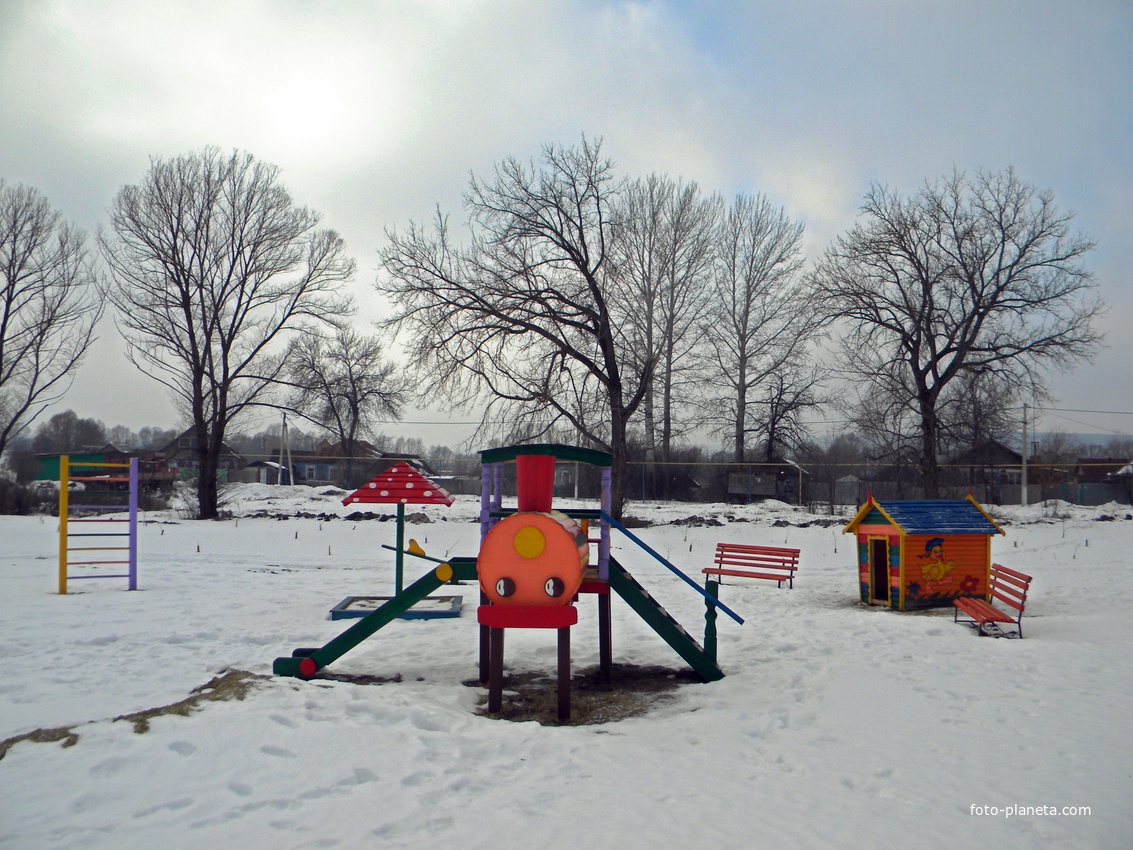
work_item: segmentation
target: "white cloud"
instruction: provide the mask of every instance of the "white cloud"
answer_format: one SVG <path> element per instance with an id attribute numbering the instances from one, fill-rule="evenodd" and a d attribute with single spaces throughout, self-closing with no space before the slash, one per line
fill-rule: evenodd
<path id="1" fill-rule="evenodd" d="M 882 180 L 905 192 L 952 169 L 1017 167 L 1022 177 L 1054 192 L 1099 242 L 1099 279 L 1118 316 L 1133 313 L 1133 295 L 1118 276 L 1133 263 L 1128 235 L 1133 219 L 1133 7 L 1118 0 L 1074 7 L 1041 1 L 938 5 L 867 2 L 608 2 L 604 0 L 373 2 L 346 0 L 29 0 L 0 2 L 0 177 L 39 186 L 67 214 L 89 228 L 97 224 L 117 187 L 141 179 L 151 156 L 172 156 L 209 144 L 243 148 L 283 168 L 283 178 L 297 200 L 321 211 L 359 259 L 358 292 L 367 294 L 384 228 L 429 216 L 436 202 L 459 219 L 469 171 L 484 174 L 504 155 L 533 156 L 545 142 L 574 143 L 582 133 L 602 137 L 624 176 L 661 172 L 697 181 L 708 192 L 761 191 L 807 225 L 807 250 L 814 256 L 850 223 L 868 183 Z M 1080 369 L 1074 388 L 1133 397 L 1133 378 L 1093 382 Z M 1133 342 L 1121 338 L 1114 349 L 1133 358 Z"/>

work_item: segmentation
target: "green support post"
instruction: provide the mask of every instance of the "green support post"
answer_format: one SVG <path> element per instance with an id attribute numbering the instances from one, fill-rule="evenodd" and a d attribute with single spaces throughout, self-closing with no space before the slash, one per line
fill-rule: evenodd
<path id="1" fill-rule="evenodd" d="M 403 589 L 404 573 L 404 542 L 405 508 L 404 503 L 399 502 L 397 505 L 396 528 L 395 584 L 396 593 L 400 594 Z"/>
<path id="2" fill-rule="evenodd" d="M 704 653 L 713 665 L 717 665 L 717 629 L 716 622 L 718 615 L 716 605 L 705 599 L 706 610 L 705 621 Z M 713 600 L 719 598 L 719 581 L 707 580 L 704 587 Z"/>
<path id="3" fill-rule="evenodd" d="M 716 681 L 725 676 L 718 666 L 707 657 L 705 651 L 685 629 L 637 581 L 612 555 L 609 562 L 610 589 L 615 592 L 663 639 L 707 682 Z"/>

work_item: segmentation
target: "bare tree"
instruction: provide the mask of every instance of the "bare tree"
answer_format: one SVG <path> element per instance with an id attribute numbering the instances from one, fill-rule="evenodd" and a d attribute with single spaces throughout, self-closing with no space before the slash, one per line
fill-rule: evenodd
<path id="1" fill-rule="evenodd" d="M 805 368 L 794 361 L 767 376 L 754 393 L 748 417 L 748 432 L 763 435 L 764 461 L 771 462 L 782 459 L 787 449 L 797 451 L 809 440 L 809 431 L 802 419 L 804 413 L 820 406 L 826 400 L 821 386 L 827 375 L 819 366 Z"/>
<path id="2" fill-rule="evenodd" d="M 1011 444 L 1019 433 L 1021 425 L 1021 386 L 999 373 L 965 373 L 953 380 L 942 396 L 938 411 L 940 426 L 940 443 L 943 454 L 954 455 L 985 448 L 992 443 Z"/>
<path id="3" fill-rule="evenodd" d="M 829 511 L 833 515 L 835 505 L 839 503 L 838 481 L 850 479 L 859 479 L 863 475 L 867 457 L 865 443 L 855 434 L 843 433 L 824 443 L 809 441 L 799 446 L 799 455 L 810 476 L 812 500 L 818 502 L 820 492 L 829 506 Z M 860 494 L 855 486 L 853 494 L 846 493 L 847 497 L 856 500 Z"/>
<path id="4" fill-rule="evenodd" d="M 621 293 L 611 301 L 611 309 L 631 340 L 639 365 L 654 359 L 657 364 L 642 403 L 647 459 L 669 462 L 674 439 L 682 433 L 676 410 L 682 404 L 691 402 L 689 387 L 697 381 L 691 353 L 699 342 L 699 330 L 708 311 L 715 229 L 720 209 L 719 198 L 703 196 L 698 185 L 656 175 L 627 183 L 614 210 L 616 225 L 611 243 L 611 275 Z"/>
<path id="5" fill-rule="evenodd" d="M 97 292 L 84 232 L 63 220 L 37 189 L 21 186 L 9 187 L 0 179 L 0 458 L 11 440 L 20 434 L 50 403 L 60 398 L 69 388 L 74 371 L 93 340 L 93 330 L 102 312 L 102 301 Z"/>
<path id="6" fill-rule="evenodd" d="M 960 173 L 925 187 L 909 198 L 877 185 L 867 195 L 860 222 L 829 250 L 814 274 L 830 316 L 847 320 L 843 349 L 848 372 L 864 382 L 864 393 L 885 399 L 890 412 L 912 420 L 919 442 L 919 465 L 926 497 L 935 498 L 939 491 L 939 453 L 941 441 L 941 403 L 951 382 L 965 375 L 995 375 L 1011 387 L 1042 396 L 1045 368 L 1064 368 L 1091 357 L 1100 339 L 1093 322 L 1104 310 L 1081 259 L 1094 244 L 1070 231 L 1071 216 L 1058 211 L 1049 192 L 1040 192 L 1010 171 L 978 174 L 970 179 Z"/>
<path id="7" fill-rule="evenodd" d="M 37 427 L 32 442 L 33 451 L 38 454 L 61 454 L 102 448 L 107 443 L 107 433 L 104 425 L 100 420 L 80 418 L 73 410 L 67 410 L 53 415 Z"/>
<path id="8" fill-rule="evenodd" d="M 601 155 L 601 142 L 584 138 L 580 147 L 545 146 L 538 164 L 527 166 L 512 157 L 498 164 L 490 184 L 473 178 L 466 200 L 473 235 L 467 249 L 452 244 L 446 218 L 438 212 L 433 232 L 412 224 L 405 233 L 391 233 L 382 259 L 387 278 L 378 284 L 398 310 L 391 322 L 411 332 L 410 355 L 419 365 L 425 393 L 442 393 L 455 404 L 488 396 L 487 420 L 496 417 L 511 424 L 510 436 L 537 439 L 565 423 L 584 440 L 613 453 L 613 511 L 620 516 L 625 492 L 628 423 L 641 402 L 654 365 L 652 358 L 636 359 L 611 311 L 611 286 L 606 276 L 609 206 L 616 192 L 612 163 Z"/>
<path id="9" fill-rule="evenodd" d="M 701 330 L 708 349 L 706 396 L 706 419 L 732 443 L 735 461 L 744 461 L 748 435 L 753 429 L 753 417 L 761 401 L 757 391 L 773 376 L 783 385 L 805 388 L 791 408 L 796 410 L 811 390 L 805 353 L 818 331 L 818 310 L 808 284 L 798 273 L 801 267 L 800 246 L 804 225 L 790 221 L 782 209 L 775 209 L 764 196 L 738 195 L 721 220 L 716 241 L 717 253 L 713 277 L 713 308 Z M 773 448 L 776 439 L 773 434 L 768 442 Z M 786 421 L 776 417 L 765 422 Z M 766 398 L 773 403 L 774 391 Z"/>
<path id="10" fill-rule="evenodd" d="M 402 366 L 385 358 L 381 340 L 373 336 L 364 336 L 349 328 L 338 328 L 330 338 L 314 333 L 304 334 L 296 340 L 289 358 L 289 381 L 294 391 L 288 405 L 296 413 L 323 428 L 337 440 L 346 458 L 348 483 L 353 486 L 353 467 L 358 440 L 373 434 L 373 426 L 378 419 L 398 420 L 410 388 Z"/>
<path id="11" fill-rule="evenodd" d="M 111 274 L 110 298 L 118 310 L 134 364 L 164 385 L 183 406 L 193 429 L 200 470 L 196 488 L 201 518 L 217 517 L 218 464 L 227 427 L 249 406 L 259 404 L 284 369 L 285 337 L 303 321 L 330 322 L 344 315 L 350 307 L 340 288 L 354 273 L 354 262 L 344 256 L 342 239 L 333 231 L 317 229 L 319 215 L 295 204 L 279 180 L 279 169 L 238 151 L 226 156 L 212 147 L 171 160 L 154 159 L 141 184 L 121 188 L 111 207 L 112 235 L 100 234 L 100 245 Z"/>

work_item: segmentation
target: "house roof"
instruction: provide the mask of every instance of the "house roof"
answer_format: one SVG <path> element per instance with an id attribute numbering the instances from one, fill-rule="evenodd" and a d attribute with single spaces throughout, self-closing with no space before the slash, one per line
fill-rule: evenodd
<path id="1" fill-rule="evenodd" d="M 1076 474 L 1080 482 L 1100 482 L 1111 476 L 1120 474 L 1123 468 L 1129 465 L 1129 459 L 1113 458 L 1079 458 L 1076 463 Z"/>
<path id="2" fill-rule="evenodd" d="M 306 457 L 314 457 L 334 459 L 339 459 L 347 456 L 347 452 L 342 442 L 332 443 L 328 441 L 323 441 L 311 452 L 301 453 Z M 357 460 L 370 459 L 379 459 L 387 457 L 386 453 L 373 444 L 363 440 L 355 440 L 353 457 Z"/>
<path id="3" fill-rule="evenodd" d="M 995 522 L 971 496 L 957 500 L 909 500 L 875 501 L 871 496 L 847 526 L 843 529 L 843 533 L 852 533 L 876 510 L 883 518 L 906 534 L 1005 534 Z"/>
<path id="4" fill-rule="evenodd" d="M 954 457 L 948 462 L 952 465 L 1018 465 L 1022 463 L 1022 454 L 996 440 L 987 440 Z"/>

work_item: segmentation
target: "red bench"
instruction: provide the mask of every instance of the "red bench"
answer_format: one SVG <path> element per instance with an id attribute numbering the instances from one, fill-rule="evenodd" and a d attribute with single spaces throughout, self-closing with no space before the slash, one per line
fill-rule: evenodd
<path id="1" fill-rule="evenodd" d="M 800 549 L 727 543 L 717 543 L 714 562 L 716 566 L 703 569 L 702 573 L 709 575 L 775 580 L 780 588 L 785 581 L 793 589 L 793 575 L 797 572 Z"/>
<path id="2" fill-rule="evenodd" d="M 1022 637 L 1021 620 L 1024 610 L 1026 597 L 1032 577 L 998 564 L 993 564 L 990 573 L 989 595 L 1016 613 L 1006 613 L 981 597 L 954 599 L 955 613 L 953 621 L 975 626 L 981 636 L 988 635 L 999 637 Z M 999 624 L 1015 624 L 1015 631 L 1005 631 Z M 958 618 L 961 611 L 971 619 L 960 622 Z"/>

